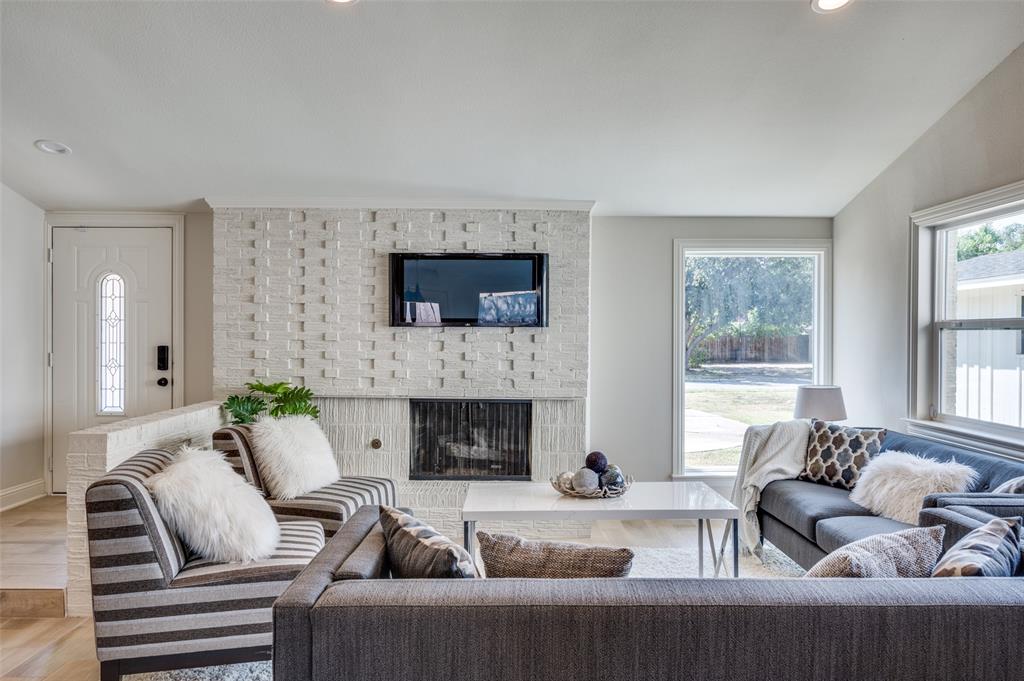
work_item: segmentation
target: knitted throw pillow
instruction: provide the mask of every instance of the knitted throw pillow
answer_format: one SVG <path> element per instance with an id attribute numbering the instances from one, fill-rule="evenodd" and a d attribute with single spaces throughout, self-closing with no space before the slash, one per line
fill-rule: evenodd
<path id="1" fill-rule="evenodd" d="M 913 528 L 892 533 L 871 536 L 846 545 L 829 554 L 808 570 L 804 577 L 861 577 L 866 578 L 929 577 L 942 551 L 942 542 L 945 530 L 943 525 L 923 528 Z"/>
<path id="2" fill-rule="evenodd" d="M 477 532 L 481 558 L 488 578 L 578 578 L 627 577 L 631 569 L 634 554 L 630 549 L 605 547 L 563 542 L 526 540 L 513 535 Z"/>

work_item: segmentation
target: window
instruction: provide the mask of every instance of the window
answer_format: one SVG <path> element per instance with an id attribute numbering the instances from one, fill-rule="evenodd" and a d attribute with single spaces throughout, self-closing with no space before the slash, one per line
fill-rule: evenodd
<path id="1" fill-rule="evenodd" d="M 952 417 L 1021 428 L 1024 424 L 1024 366 L 1019 347 L 1024 321 L 1021 314 L 1021 293 L 1024 288 L 1024 211 L 990 217 L 968 225 L 938 229 L 935 267 L 937 314 L 933 325 L 934 343 L 938 351 L 937 398 L 934 403 L 941 419 Z"/>
<path id="2" fill-rule="evenodd" d="M 827 241 L 713 242 L 698 240 L 679 240 L 676 244 L 676 280 L 675 475 L 732 474 L 738 464 L 743 436 L 747 426 L 791 419 L 798 385 L 827 382 L 829 370 L 827 332 L 827 270 L 830 247 Z"/>
<path id="3" fill-rule="evenodd" d="M 123 415 L 125 402 L 125 288 L 123 278 L 114 273 L 108 273 L 99 278 L 97 309 L 97 344 L 98 350 L 97 373 L 97 414 L 102 415 Z"/>
<path id="4" fill-rule="evenodd" d="M 911 432 L 1019 456 L 1024 453 L 1020 446 L 1024 432 L 1024 230 L 1024 181 L 912 214 L 911 330 L 908 413 Z"/>

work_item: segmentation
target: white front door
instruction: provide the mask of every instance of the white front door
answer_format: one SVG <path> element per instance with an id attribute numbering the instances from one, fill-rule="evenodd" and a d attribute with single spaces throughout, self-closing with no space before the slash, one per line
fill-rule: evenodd
<path id="1" fill-rule="evenodd" d="M 52 308 L 52 491 L 66 492 L 68 435 L 76 430 L 171 408 L 173 395 L 172 374 L 172 230 L 168 228 L 97 228 L 57 227 L 53 228 Z"/>

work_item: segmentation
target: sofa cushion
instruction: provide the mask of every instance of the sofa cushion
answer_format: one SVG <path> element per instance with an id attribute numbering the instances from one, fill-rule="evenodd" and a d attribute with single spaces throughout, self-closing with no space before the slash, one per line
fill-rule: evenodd
<path id="1" fill-rule="evenodd" d="M 883 450 L 894 450 L 908 452 L 940 461 L 947 461 L 953 458 L 959 463 L 967 465 L 978 472 L 978 478 L 968 492 L 990 492 L 1003 483 L 1013 478 L 1024 475 L 1024 462 L 1014 461 L 997 456 L 942 444 L 929 440 L 896 432 L 889 432 L 883 444 Z"/>
<path id="2" fill-rule="evenodd" d="M 323 527 L 316 521 L 294 521 L 280 523 L 280 540 L 272 555 L 267 559 L 243 563 L 239 562 L 224 563 L 207 560 L 199 557 L 189 560 L 170 584 L 171 588 L 261 582 L 274 582 L 293 579 L 319 552 L 326 545 Z"/>
<path id="3" fill-rule="evenodd" d="M 847 490 L 800 480 L 781 480 L 770 483 L 761 493 L 760 508 L 792 528 L 811 541 L 816 541 L 815 527 L 820 520 L 841 516 L 872 516 L 869 510 L 849 500 L 849 494 Z"/>
<path id="4" fill-rule="evenodd" d="M 320 489 L 290 500 L 269 499 L 268 501 L 279 521 L 284 520 L 317 519 L 323 526 L 327 537 L 333 536 L 344 523 L 363 505 L 394 505 L 397 501 L 396 483 L 391 479 L 370 477 L 344 477 Z"/>
<path id="5" fill-rule="evenodd" d="M 877 516 L 844 516 L 824 519 L 818 522 L 815 532 L 817 544 L 827 552 L 832 552 L 848 544 L 874 535 L 890 533 L 914 527 L 913 525 Z"/>

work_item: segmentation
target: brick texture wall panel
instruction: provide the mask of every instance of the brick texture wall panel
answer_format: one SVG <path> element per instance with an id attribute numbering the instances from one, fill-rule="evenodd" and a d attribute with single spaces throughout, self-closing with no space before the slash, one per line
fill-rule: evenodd
<path id="1" fill-rule="evenodd" d="M 589 215 L 585 211 L 481 210 L 308 209 L 303 210 L 216 208 L 214 215 L 214 379 L 216 395 L 224 395 L 255 379 L 270 378 L 304 384 L 322 396 L 404 396 L 586 398 L 589 366 Z M 389 326 L 388 253 L 406 251 L 463 253 L 476 251 L 547 252 L 549 256 L 549 327 L 541 329 L 396 329 Z"/>

